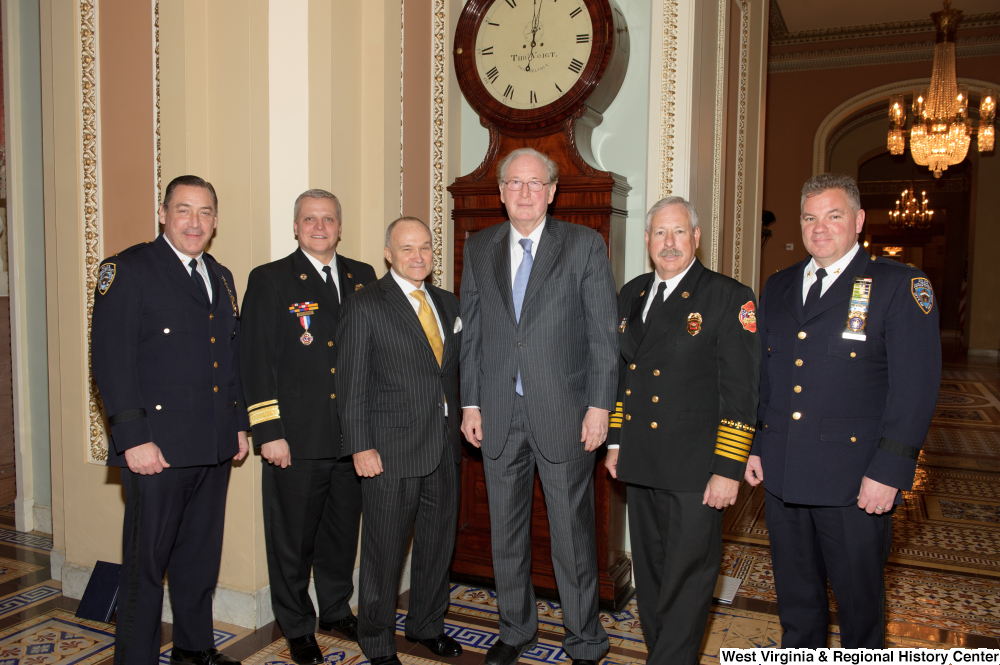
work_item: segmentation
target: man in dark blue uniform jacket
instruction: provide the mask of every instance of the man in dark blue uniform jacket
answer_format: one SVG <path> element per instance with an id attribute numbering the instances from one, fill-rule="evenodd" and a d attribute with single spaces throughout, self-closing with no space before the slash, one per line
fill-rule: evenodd
<path id="1" fill-rule="evenodd" d="M 214 649 L 212 599 L 220 568 L 226 495 L 232 459 L 242 460 L 248 450 L 246 431 L 250 428 L 239 375 L 239 325 L 233 274 L 204 251 L 217 225 L 217 198 L 211 184 L 196 176 L 180 176 L 168 185 L 159 214 L 164 233 L 154 241 L 131 247 L 101 263 L 94 306 L 92 332 L 92 367 L 110 425 L 109 465 L 120 466 L 126 501 L 123 535 L 123 560 L 118 597 L 115 664 L 146 665 L 158 662 L 164 573 L 171 572 L 169 585 L 174 620 L 171 664 L 222 665 L 238 662 Z"/>
<path id="2" fill-rule="evenodd" d="M 350 608 L 362 506 L 361 489 L 352 458 L 343 451 L 335 381 L 337 350 L 335 336 L 344 299 L 377 278 L 371 265 L 344 257 L 337 252 L 342 230 L 342 207 L 331 192 L 315 189 L 302 193 L 295 202 L 293 228 L 300 248 L 288 256 L 252 270 L 242 308 L 242 373 L 254 443 L 267 463 L 262 470 L 264 530 L 272 608 L 287 642 L 292 660 L 298 665 L 320 665 L 324 657 L 314 635 L 317 612 L 308 594 L 310 576 L 314 579 L 321 629 L 334 629 L 350 639 L 357 640 L 357 621 Z"/>
<path id="3" fill-rule="evenodd" d="M 764 481 L 766 521 L 770 537 L 783 647 L 826 647 L 828 619 L 827 578 L 837 598 L 843 648 L 884 648 L 885 594 L 883 571 L 890 547 L 893 505 L 902 502 L 898 492 L 911 487 L 919 454 L 933 415 L 940 384 L 941 353 L 937 311 L 929 279 L 919 270 L 891 260 L 869 256 L 857 243 L 865 217 L 856 183 L 846 176 L 826 174 L 812 178 L 803 187 L 801 205 L 803 242 L 812 257 L 770 277 L 761 296 L 759 321 L 762 363 L 758 425 L 745 477 L 753 486 Z"/>

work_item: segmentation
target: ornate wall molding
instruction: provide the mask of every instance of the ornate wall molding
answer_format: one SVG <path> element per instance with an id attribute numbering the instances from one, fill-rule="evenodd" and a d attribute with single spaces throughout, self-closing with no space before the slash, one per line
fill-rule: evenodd
<path id="1" fill-rule="evenodd" d="M 662 51 L 661 77 L 659 93 L 660 101 L 659 142 L 659 169 L 658 198 L 662 198 L 672 193 L 673 183 L 674 149 L 674 136 L 676 107 L 678 7 L 678 0 L 665 0 L 663 4 L 663 15 L 661 27 Z"/>
<path id="2" fill-rule="evenodd" d="M 85 309 L 88 410 L 88 440 L 87 461 L 101 465 L 107 461 L 107 443 L 103 421 L 101 400 L 93 378 L 90 356 L 92 328 L 91 322 L 98 269 L 101 257 L 99 191 L 99 168 L 97 70 L 96 0 L 79 0 L 80 40 L 82 183 Z"/>
<path id="3" fill-rule="evenodd" d="M 740 7 L 740 51 L 736 157 L 735 173 L 736 179 L 734 190 L 734 220 L 732 277 L 738 281 L 742 281 L 743 240 L 745 220 L 746 151 L 749 49 L 749 31 L 751 6 L 749 0 L 737 0 Z"/>
<path id="4" fill-rule="evenodd" d="M 446 122 L 445 100 L 446 96 L 447 58 L 447 27 L 446 0 L 433 0 L 432 33 L 431 108 L 431 179 L 430 226 L 432 234 L 432 250 L 434 259 L 433 284 L 441 288 L 445 288 L 445 264 L 444 243 L 446 239 L 445 219 L 446 215 L 444 137 Z"/>
<path id="5" fill-rule="evenodd" d="M 776 54 L 770 56 L 768 66 L 769 73 L 778 73 L 892 64 L 927 61 L 932 61 L 934 52 L 934 40 L 920 42 L 851 48 Z M 992 35 L 962 38 L 956 40 L 956 58 L 1000 55 L 1000 37 Z"/>
<path id="6" fill-rule="evenodd" d="M 154 203 L 154 232 L 158 232 L 158 211 L 159 203 L 162 197 L 161 125 L 160 88 L 160 23 L 159 0 L 152 0 L 153 18 L 154 90 L 155 138 L 154 156 L 155 162 L 155 191 L 156 199 Z"/>
<path id="7" fill-rule="evenodd" d="M 721 247 L 720 239 L 723 196 L 722 187 L 724 174 L 723 153 L 725 137 L 725 102 L 727 59 L 726 55 L 729 0 L 719 0 L 717 31 L 715 108 L 714 131 L 711 234 L 713 241 L 713 250 L 710 255 L 710 269 L 717 272 L 720 261 Z"/>
<path id="8" fill-rule="evenodd" d="M 399 166 L 400 170 L 399 177 L 399 215 L 402 215 L 403 203 L 404 181 L 404 79 L 405 57 L 404 46 L 405 48 L 405 0 L 401 0 L 400 5 L 400 79 L 399 84 L 400 106 L 400 162 Z"/>

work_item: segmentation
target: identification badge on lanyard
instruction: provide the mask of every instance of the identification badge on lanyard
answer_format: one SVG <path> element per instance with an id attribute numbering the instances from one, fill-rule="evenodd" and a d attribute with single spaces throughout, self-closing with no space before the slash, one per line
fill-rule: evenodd
<path id="1" fill-rule="evenodd" d="M 869 305 L 869 301 L 872 282 L 872 277 L 866 276 L 855 276 L 852 294 L 849 306 L 849 311 L 846 328 L 842 334 L 842 338 L 862 341 L 866 341 L 866 321 Z"/>

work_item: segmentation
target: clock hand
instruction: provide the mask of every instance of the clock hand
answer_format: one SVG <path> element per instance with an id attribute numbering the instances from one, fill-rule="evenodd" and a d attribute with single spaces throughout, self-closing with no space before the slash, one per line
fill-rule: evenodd
<path id="1" fill-rule="evenodd" d="M 538 18 L 540 7 L 540 0 L 533 0 L 532 34 L 531 47 L 528 58 L 528 61 L 525 67 L 526 72 L 530 71 L 533 58 L 533 50 L 536 44 L 536 35 L 539 28 Z"/>

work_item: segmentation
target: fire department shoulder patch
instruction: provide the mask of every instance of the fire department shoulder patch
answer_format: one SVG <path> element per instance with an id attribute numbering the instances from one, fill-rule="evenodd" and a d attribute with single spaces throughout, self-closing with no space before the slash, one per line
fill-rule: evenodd
<path id="1" fill-rule="evenodd" d="M 756 332 L 757 328 L 755 309 L 753 301 L 749 301 L 741 307 L 739 314 L 739 319 L 741 324 L 744 329 L 750 332 Z"/>

